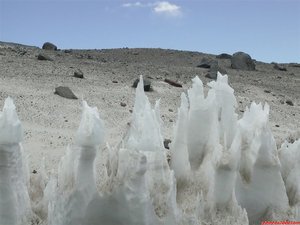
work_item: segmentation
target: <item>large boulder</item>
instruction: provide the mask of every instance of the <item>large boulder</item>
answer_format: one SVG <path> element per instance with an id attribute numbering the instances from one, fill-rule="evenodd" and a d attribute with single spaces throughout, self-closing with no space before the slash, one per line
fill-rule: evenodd
<path id="1" fill-rule="evenodd" d="M 52 43 L 48 42 L 45 42 L 42 47 L 42 49 L 47 50 L 51 50 L 56 51 L 57 50 L 57 46 Z"/>
<path id="2" fill-rule="evenodd" d="M 251 71 L 255 70 L 255 64 L 251 57 L 251 56 L 246 53 L 242 52 L 237 52 L 235 53 L 234 53 L 231 59 L 231 67 L 234 69 L 247 70 Z"/>
<path id="3" fill-rule="evenodd" d="M 216 58 L 219 59 L 230 59 L 233 57 L 231 55 L 226 53 L 224 53 L 217 55 Z"/>

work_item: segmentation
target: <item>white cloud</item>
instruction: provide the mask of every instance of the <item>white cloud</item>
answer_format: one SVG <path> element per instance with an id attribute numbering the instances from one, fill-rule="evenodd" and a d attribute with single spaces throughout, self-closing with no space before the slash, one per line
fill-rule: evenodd
<path id="1" fill-rule="evenodd" d="M 155 13 L 163 15 L 176 16 L 182 15 L 181 14 L 181 7 L 175 4 L 173 4 L 167 1 L 160 1 L 153 3 L 142 3 L 138 1 L 136 2 L 131 2 L 122 4 L 123 8 L 124 7 L 130 8 L 128 7 L 134 8 L 132 7 L 139 8 L 143 7 L 147 8 L 151 8 Z"/>
<path id="2" fill-rule="evenodd" d="M 121 5 L 124 7 L 141 7 L 146 6 L 140 2 L 135 2 L 133 3 L 125 3 Z"/>
<path id="3" fill-rule="evenodd" d="M 166 1 L 161 1 L 163 2 L 158 2 L 155 4 L 154 11 L 155 12 L 159 14 L 163 14 L 175 16 L 181 15 L 181 10 L 180 6 L 176 5 Z"/>

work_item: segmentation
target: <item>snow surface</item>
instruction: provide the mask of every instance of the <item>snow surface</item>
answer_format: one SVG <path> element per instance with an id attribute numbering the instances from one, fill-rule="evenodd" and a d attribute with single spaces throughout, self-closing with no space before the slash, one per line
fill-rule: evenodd
<path id="1" fill-rule="evenodd" d="M 300 220 L 300 140 L 290 143 L 285 142 L 278 151 L 268 123 L 269 106 L 253 103 L 246 109 L 242 118 L 238 119 L 235 109 L 237 105 L 233 90 L 228 84 L 228 76 L 219 74 L 217 80 L 208 84 L 210 88 L 206 96 L 201 80 L 196 76 L 193 80 L 193 85 L 187 95 L 183 93 L 174 132 L 174 136 L 170 151 L 170 161 L 168 161 L 168 152 L 164 150 L 162 130 L 163 124 L 160 116 L 159 99 L 153 108 L 143 90 L 142 76 L 136 90 L 136 98 L 130 127 L 118 146 L 105 145 L 105 127 L 96 108 L 89 107 L 84 101 L 82 117 L 76 136 L 75 146 L 69 146 L 59 165 L 58 170 L 47 176 L 42 159 L 39 175 L 34 178 L 29 177 L 26 155 L 21 147 L 22 135 L 22 127 L 16 113 L 12 99 L 8 98 L 0 115 L 0 225 L 38 224 L 59 225 L 156 225 L 245 224 L 258 224 L 265 220 Z"/>

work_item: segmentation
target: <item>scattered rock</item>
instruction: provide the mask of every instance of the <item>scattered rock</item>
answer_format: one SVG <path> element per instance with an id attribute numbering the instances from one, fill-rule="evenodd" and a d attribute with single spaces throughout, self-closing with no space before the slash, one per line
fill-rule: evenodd
<path id="1" fill-rule="evenodd" d="M 41 53 L 39 55 L 38 53 L 37 59 L 39 60 L 48 61 L 52 61 L 54 60 L 47 55 L 42 53 Z"/>
<path id="2" fill-rule="evenodd" d="M 169 122 L 173 122 L 173 120 L 171 119 L 169 119 Z"/>
<path id="3" fill-rule="evenodd" d="M 133 110 L 131 109 L 128 111 L 131 113 L 133 113 Z"/>
<path id="4" fill-rule="evenodd" d="M 280 65 L 276 63 L 277 64 L 274 64 L 273 68 L 280 71 L 287 71 L 287 69 L 281 65 Z"/>
<path id="5" fill-rule="evenodd" d="M 233 57 L 231 55 L 226 53 L 224 53 L 217 55 L 216 58 L 221 59 L 230 59 Z"/>
<path id="6" fill-rule="evenodd" d="M 169 149 L 169 145 L 171 142 L 171 140 L 169 139 L 164 139 L 164 147 L 167 149 Z"/>
<path id="7" fill-rule="evenodd" d="M 32 171 L 33 174 L 37 174 L 37 171 L 35 170 Z"/>
<path id="8" fill-rule="evenodd" d="M 291 102 L 293 101 L 289 99 L 285 101 L 287 102 L 286 103 L 291 106 L 294 106 L 293 102 Z"/>
<path id="9" fill-rule="evenodd" d="M 282 98 L 280 101 L 281 104 L 284 104 L 284 100 Z"/>
<path id="10" fill-rule="evenodd" d="M 88 54 L 87 59 L 93 59 L 93 58 L 90 54 L 89 56 Z"/>
<path id="11" fill-rule="evenodd" d="M 83 72 L 79 69 L 74 72 L 74 77 L 78 78 L 82 78 L 80 79 L 84 78 Z"/>
<path id="12" fill-rule="evenodd" d="M 217 62 L 214 62 L 211 66 L 209 72 L 205 77 L 212 79 L 215 79 L 216 81 L 217 77 L 217 73 L 219 72 L 224 75 L 225 74 L 227 74 L 227 71 L 219 66 Z"/>
<path id="13" fill-rule="evenodd" d="M 176 87 L 182 87 L 182 84 L 179 83 L 169 79 L 165 78 L 165 80 L 164 81 L 169 84 Z"/>
<path id="14" fill-rule="evenodd" d="M 68 49 L 64 50 L 64 53 L 72 53 L 72 50 L 71 49 Z"/>
<path id="15" fill-rule="evenodd" d="M 149 92 L 151 89 L 151 84 L 150 80 L 146 79 L 143 79 L 144 87 L 144 91 Z M 137 78 L 134 82 L 132 86 L 132 87 L 136 88 L 139 82 L 139 78 Z"/>
<path id="16" fill-rule="evenodd" d="M 55 90 L 54 94 L 56 94 L 62 97 L 69 99 L 78 99 L 75 95 L 70 89 L 71 88 L 67 87 L 59 86 L 60 87 L 56 87 Z"/>
<path id="17" fill-rule="evenodd" d="M 276 127 L 280 127 L 277 123 L 275 126 Z"/>
<path id="18" fill-rule="evenodd" d="M 231 68 L 236 69 L 252 71 L 255 70 L 255 64 L 251 57 L 247 54 L 243 52 L 237 52 L 235 53 L 234 53 L 231 59 Z"/>
<path id="19" fill-rule="evenodd" d="M 57 46 L 52 43 L 48 42 L 47 42 L 43 44 L 42 49 L 47 50 L 51 50 L 56 51 L 57 50 Z"/>
<path id="20" fill-rule="evenodd" d="M 300 64 L 298 63 L 289 63 L 289 66 L 292 67 L 300 67 Z"/>
<path id="21" fill-rule="evenodd" d="M 111 81 L 114 83 L 118 83 L 118 81 L 116 80 Z"/>
<path id="22" fill-rule="evenodd" d="M 123 107 L 126 107 L 126 103 L 122 102 L 119 104 Z"/>
<path id="23" fill-rule="evenodd" d="M 269 90 L 264 90 L 265 93 L 271 93 L 271 91 Z"/>
<path id="24" fill-rule="evenodd" d="M 208 69 L 212 67 L 210 66 L 215 63 L 216 63 L 216 61 L 212 59 L 206 57 L 202 58 L 202 59 L 199 65 L 196 66 L 200 68 L 204 68 Z"/>
<path id="25" fill-rule="evenodd" d="M 173 112 L 173 110 L 172 109 L 168 109 L 169 112 Z"/>

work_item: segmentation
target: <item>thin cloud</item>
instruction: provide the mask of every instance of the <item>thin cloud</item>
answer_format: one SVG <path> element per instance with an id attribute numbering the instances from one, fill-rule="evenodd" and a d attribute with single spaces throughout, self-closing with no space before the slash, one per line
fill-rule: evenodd
<path id="1" fill-rule="evenodd" d="M 154 13 L 162 15 L 175 16 L 179 16 L 182 14 L 181 9 L 181 7 L 175 4 L 173 4 L 167 1 L 161 1 L 150 3 L 142 3 L 138 1 L 136 2 L 131 2 L 122 4 L 123 7 L 130 8 L 151 8 Z"/>
<path id="2" fill-rule="evenodd" d="M 155 11 L 153 12 L 160 14 L 164 14 L 173 16 L 177 16 L 181 15 L 181 10 L 180 6 L 176 5 L 166 1 L 162 1 L 157 3 L 156 4 L 153 10 Z"/>
<path id="3" fill-rule="evenodd" d="M 140 7 L 145 6 L 140 2 L 135 2 L 133 3 L 125 3 L 121 5 L 124 7 Z"/>

